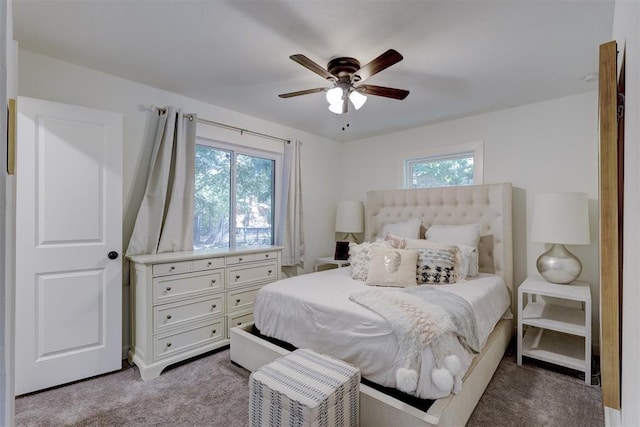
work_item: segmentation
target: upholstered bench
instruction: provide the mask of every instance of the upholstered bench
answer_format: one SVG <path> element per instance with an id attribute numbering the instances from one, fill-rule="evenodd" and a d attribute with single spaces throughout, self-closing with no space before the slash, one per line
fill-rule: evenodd
<path id="1" fill-rule="evenodd" d="M 359 393 L 360 373 L 359 369 L 340 360 L 305 349 L 299 349 L 260 368 L 250 375 L 249 423 L 251 427 L 303 426 L 307 427 L 324 426 L 330 427 L 339 426 L 357 427 L 359 423 Z"/>

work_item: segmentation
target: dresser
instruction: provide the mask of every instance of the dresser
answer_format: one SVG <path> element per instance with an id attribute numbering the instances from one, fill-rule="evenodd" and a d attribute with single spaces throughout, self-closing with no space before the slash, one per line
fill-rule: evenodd
<path id="1" fill-rule="evenodd" d="M 129 352 L 129 362 L 137 365 L 144 381 L 157 377 L 167 366 L 229 344 L 229 329 L 253 321 L 253 303 L 257 292 L 262 286 L 279 279 L 281 246 L 260 246 L 231 249 L 217 249 L 130 256 L 131 298 L 131 348 Z"/>

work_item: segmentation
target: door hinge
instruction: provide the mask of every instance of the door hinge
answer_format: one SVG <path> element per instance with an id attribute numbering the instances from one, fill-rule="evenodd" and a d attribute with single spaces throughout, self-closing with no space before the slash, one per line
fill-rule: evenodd
<path id="1" fill-rule="evenodd" d="M 617 114 L 617 119 L 619 120 L 624 117 L 625 101 L 625 94 L 623 93 L 618 93 Z"/>

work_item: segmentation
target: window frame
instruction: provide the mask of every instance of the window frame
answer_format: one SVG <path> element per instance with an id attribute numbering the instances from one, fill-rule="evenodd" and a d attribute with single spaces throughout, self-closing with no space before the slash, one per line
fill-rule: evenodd
<path id="1" fill-rule="evenodd" d="M 413 181 L 412 170 L 412 164 L 448 160 L 466 157 L 473 157 L 474 164 L 473 173 L 473 185 L 478 185 L 483 184 L 483 141 L 476 142 L 447 147 L 439 147 L 423 150 L 420 156 L 416 156 L 404 159 L 403 164 L 403 189 L 410 189 L 415 188 L 411 185 Z M 423 187 L 426 188 L 434 188 L 432 187 Z"/>
<path id="2" fill-rule="evenodd" d="M 236 248 L 236 212 L 237 208 L 236 195 L 236 156 L 240 154 L 274 161 L 273 182 L 272 232 L 272 238 L 271 245 L 275 244 L 280 226 L 278 220 L 280 214 L 282 179 L 282 171 L 283 153 L 276 152 L 243 145 L 226 142 L 196 134 L 196 145 L 200 145 L 231 152 L 230 202 L 229 243 L 228 248 Z"/>

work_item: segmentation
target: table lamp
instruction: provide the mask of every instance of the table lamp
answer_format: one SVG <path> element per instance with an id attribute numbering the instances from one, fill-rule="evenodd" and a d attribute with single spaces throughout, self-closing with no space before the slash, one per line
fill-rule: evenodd
<path id="1" fill-rule="evenodd" d="M 355 233 L 364 233 L 364 204 L 360 201 L 342 201 L 338 203 L 336 214 L 335 233 L 346 233 L 345 239 L 348 240 L 353 239 L 354 242 L 358 243 Z"/>
<path id="2" fill-rule="evenodd" d="M 551 243 L 551 248 L 539 257 L 536 264 L 538 271 L 544 279 L 552 283 L 567 284 L 576 280 L 582 272 L 582 265 L 579 259 L 566 248 L 564 244 L 585 245 L 590 243 L 588 205 L 587 193 L 578 193 L 566 192 L 564 193 L 542 193 L 536 195 L 533 210 L 532 221 L 531 240 L 536 242 Z"/>

